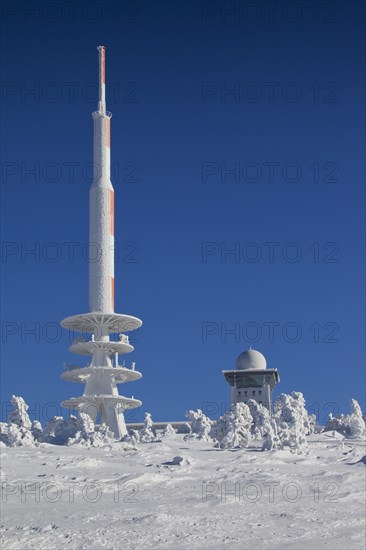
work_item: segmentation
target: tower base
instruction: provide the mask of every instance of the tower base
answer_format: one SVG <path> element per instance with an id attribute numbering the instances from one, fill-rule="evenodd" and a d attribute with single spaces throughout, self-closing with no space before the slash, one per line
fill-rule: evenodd
<path id="1" fill-rule="evenodd" d="M 130 398 L 126 398 L 122 396 L 112 396 L 108 395 L 82 396 L 68 399 L 62 402 L 60 406 L 70 409 L 74 409 L 80 412 L 88 414 L 95 423 L 100 412 L 102 422 L 107 425 L 118 439 L 127 435 L 127 431 L 123 411 L 129 409 L 140 407 L 143 403 L 136 399 Z"/>

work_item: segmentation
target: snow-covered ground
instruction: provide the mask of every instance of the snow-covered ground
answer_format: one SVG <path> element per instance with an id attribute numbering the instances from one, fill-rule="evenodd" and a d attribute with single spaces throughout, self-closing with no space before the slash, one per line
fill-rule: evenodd
<path id="1" fill-rule="evenodd" d="M 309 436 L 309 451 L 307 455 L 297 455 L 285 450 L 264 452 L 252 445 L 247 449 L 227 450 L 213 448 L 213 444 L 195 440 L 184 441 L 183 435 L 168 435 L 160 442 L 140 444 L 136 450 L 122 443 L 97 448 L 80 445 L 60 446 L 42 443 L 39 447 L 1 447 L 2 515 L 2 547 L 9 549 L 180 549 L 310 549 L 365 549 L 365 443 L 359 440 L 341 440 L 322 433 Z"/>

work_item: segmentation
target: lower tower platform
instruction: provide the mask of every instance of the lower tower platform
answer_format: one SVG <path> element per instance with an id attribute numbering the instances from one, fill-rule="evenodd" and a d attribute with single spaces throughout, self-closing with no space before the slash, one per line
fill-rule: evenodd
<path id="1" fill-rule="evenodd" d="M 132 352 L 134 348 L 129 342 L 128 336 L 119 331 L 137 330 L 142 324 L 141 320 L 135 317 L 121 314 L 106 314 L 94 312 L 65 318 L 60 325 L 66 329 L 92 335 L 88 341 L 85 337 L 77 337 L 69 348 L 71 352 L 92 357 L 90 363 L 84 367 L 73 367 L 65 369 L 61 376 L 63 380 L 85 384 L 84 392 L 82 396 L 64 400 L 61 404 L 64 408 L 74 409 L 89 415 L 95 423 L 99 416 L 101 421 L 107 424 L 118 439 L 127 434 L 123 412 L 128 409 L 136 408 L 142 405 L 140 400 L 119 395 L 117 384 L 134 381 L 141 378 L 142 374 L 135 369 L 135 363 L 129 368 L 119 365 L 119 355 Z M 110 334 L 119 332 L 118 340 L 110 340 Z"/>

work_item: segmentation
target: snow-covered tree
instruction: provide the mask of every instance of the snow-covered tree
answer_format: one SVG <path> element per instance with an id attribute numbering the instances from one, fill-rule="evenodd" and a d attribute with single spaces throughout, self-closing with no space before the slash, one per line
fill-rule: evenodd
<path id="1" fill-rule="evenodd" d="M 323 428 L 317 425 L 317 418 L 315 414 L 310 414 L 308 415 L 309 423 L 309 435 L 314 433 L 317 431 L 318 433 L 323 430 Z"/>
<path id="2" fill-rule="evenodd" d="M 266 425 L 264 429 L 262 449 L 263 451 L 267 451 L 277 449 L 280 447 L 280 441 L 279 437 L 276 423 L 274 419 L 270 419 Z"/>
<path id="3" fill-rule="evenodd" d="M 348 421 L 349 437 L 356 438 L 362 438 L 366 436 L 366 427 L 365 423 L 359 403 L 353 398 L 350 403 L 351 412 L 347 419 Z"/>
<path id="4" fill-rule="evenodd" d="M 366 428 L 365 423 L 360 406 L 356 400 L 352 399 L 350 403 L 350 414 L 347 415 L 341 414 L 335 417 L 330 413 L 328 419 L 328 421 L 325 427 L 325 431 L 336 431 L 349 438 L 364 438 L 366 435 Z"/>
<path id="5" fill-rule="evenodd" d="M 240 402 L 232 405 L 229 411 L 227 411 L 217 421 L 212 431 L 212 436 L 218 441 L 217 446 L 221 448 L 240 448 L 247 447 L 252 438 L 251 429 L 253 419 L 250 413 L 249 407 L 245 404 Z"/>
<path id="6" fill-rule="evenodd" d="M 307 446 L 306 435 L 311 434 L 312 426 L 311 421 L 305 407 L 305 400 L 301 392 L 292 392 L 291 395 L 281 394 L 276 401 L 274 408 L 274 419 L 276 423 L 280 448 L 289 447 L 292 452 L 306 452 Z"/>
<path id="7" fill-rule="evenodd" d="M 29 408 L 22 397 L 18 397 L 13 395 L 11 399 L 12 409 L 9 413 L 8 418 L 8 425 L 2 425 L 1 433 L 2 431 L 1 439 L 6 445 L 11 447 L 33 445 L 36 443 L 34 436 L 31 429 L 32 427 L 32 423 L 27 412 L 28 408 Z"/>
<path id="8" fill-rule="evenodd" d="M 275 404 L 275 416 L 283 422 L 285 422 L 290 426 L 296 423 L 306 436 L 314 432 L 314 423 L 315 415 L 309 415 L 306 409 L 306 403 L 303 394 L 300 392 L 293 392 L 289 395 L 285 394 L 280 395 Z"/>
<path id="9" fill-rule="evenodd" d="M 8 424 L 4 422 L 0 422 L 0 442 L 1 442 L 6 445 L 8 428 Z"/>
<path id="10" fill-rule="evenodd" d="M 270 415 L 269 411 L 266 407 L 254 400 L 250 399 L 247 403 L 253 420 L 251 428 L 251 432 L 254 439 L 259 440 L 263 439 L 265 433 L 268 429 L 268 425 L 270 421 Z"/>
<path id="11" fill-rule="evenodd" d="M 275 421 L 271 419 L 270 412 L 266 407 L 251 398 L 248 402 L 248 406 L 253 420 L 251 428 L 252 437 L 255 440 L 263 441 L 262 450 L 270 450 L 278 448 L 279 442 L 276 423 Z"/>
<path id="12" fill-rule="evenodd" d="M 190 423 L 186 422 L 179 427 L 178 433 L 183 434 L 190 434 L 192 431 Z"/>
<path id="13" fill-rule="evenodd" d="M 155 440 L 156 436 L 155 432 L 153 428 L 153 422 L 152 418 L 151 413 L 146 412 L 145 415 L 144 421 L 144 425 L 140 432 L 140 442 L 151 442 Z"/>
<path id="14" fill-rule="evenodd" d="M 191 428 L 191 434 L 185 437 L 191 438 L 195 438 L 204 441 L 211 441 L 210 433 L 212 429 L 213 423 L 200 409 L 195 410 L 190 410 L 186 412 L 186 417 L 189 419 Z"/>
<path id="15" fill-rule="evenodd" d="M 176 434 L 176 432 L 172 425 L 169 422 L 165 427 L 161 434 L 162 438 L 163 437 Z"/>
<path id="16" fill-rule="evenodd" d="M 74 436 L 68 438 L 67 445 L 79 444 L 96 447 L 111 444 L 116 441 L 114 435 L 105 423 L 100 426 L 96 427 L 90 416 L 84 413 L 80 413 L 77 424 L 78 429 Z"/>
<path id="17" fill-rule="evenodd" d="M 134 434 L 134 438 L 136 443 L 147 443 L 154 442 L 159 440 L 156 436 L 155 429 L 154 431 L 152 417 L 150 413 L 146 412 L 144 420 L 144 425 L 140 431 Z"/>
<path id="18" fill-rule="evenodd" d="M 6 437 L 6 444 L 11 447 L 24 446 L 33 446 L 35 443 L 35 441 L 31 432 L 31 431 L 9 422 Z"/>
<path id="19" fill-rule="evenodd" d="M 153 422 L 151 414 L 149 412 L 145 413 L 144 424 L 141 430 L 130 430 L 127 436 L 124 437 L 122 441 L 135 445 L 139 443 L 144 443 L 157 442 L 161 441 L 156 435 L 156 433 L 153 427 Z"/>
<path id="20" fill-rule="evenodd" d="M 9 413 L 8 418 L 8 422 L 16 425 L 20 428 L 24 428 L 25 429 L 30 430 L 32 423 L 27 412 L 28 408 L 29 408 L 22 397 L 18 397 L 13 395 L 11 401 L 13 408 Z"/>
<path id="21" fill-rule="evenodd" d="M 70 423 L 64 424 L 65 428 L 65 432 L 64 436 L 67 436 L 71 428 L 72 435 L 69 435 L 66 440 L 66 444 L 69 445 L 90 441 L 92 437 L 95 432 L 95 426 L 94 422 L 89 415 L 84 413 L 80 413 L 79 418 L 75 417 L 70 417 Z M 58 437 L 60 437 L 60 430 L 57 429 Z"/>

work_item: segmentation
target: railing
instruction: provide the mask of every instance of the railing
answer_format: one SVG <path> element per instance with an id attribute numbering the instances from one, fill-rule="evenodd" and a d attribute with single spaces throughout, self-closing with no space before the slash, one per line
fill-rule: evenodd
<path id="1" fill-rule="evenodd" d="M 121 342 L 125 344 L 129 344 L 129 337 L 127 335 L 121 334 L 119 336 L 119 342 Z"/>
<path id="2" fill-rule="evenodd" d="M 105 115 L 109 117 L 110 118 L 112 118 L 112 113 L 108 111 L 105 111 L 105 113 L 101 113 L 100 111 L 96 111 L 92 112 L 92 117 L 95 118 L 99 116 L 103 116 Z"/>
<path id="3" fill-rule="evenodd" d="M 66 363 L 64 363 L 63 368 L 64 371 L 69 371 L 78 369 L 81 367 L 78 365 L 66 365 Z"/>
<path id="4" fill-rule="evenodd" d="M 74 338 L 72 343 L 73 345 L 75 344 L 82 343 L 86 342 L 86 339 L 83 337 L 77 337 L 75 338 Z"/>
<path id="5" fill-rule="evenodd" d="M 111 343 L 118 342 L 120 342 L 124 344 L 129 344 L 129 338 L 128 336 L 124 334 L 120 334 L 118 340 L 110 340 Z M 84 343 L 88 342 L 88 340 L 82 337 L 77 337 L 73 339 L 72 344 L 73 345 L 79 344 L 80 343 Z M 91 340 L 92 342 L 96 341 L 93 333 Z"/>

